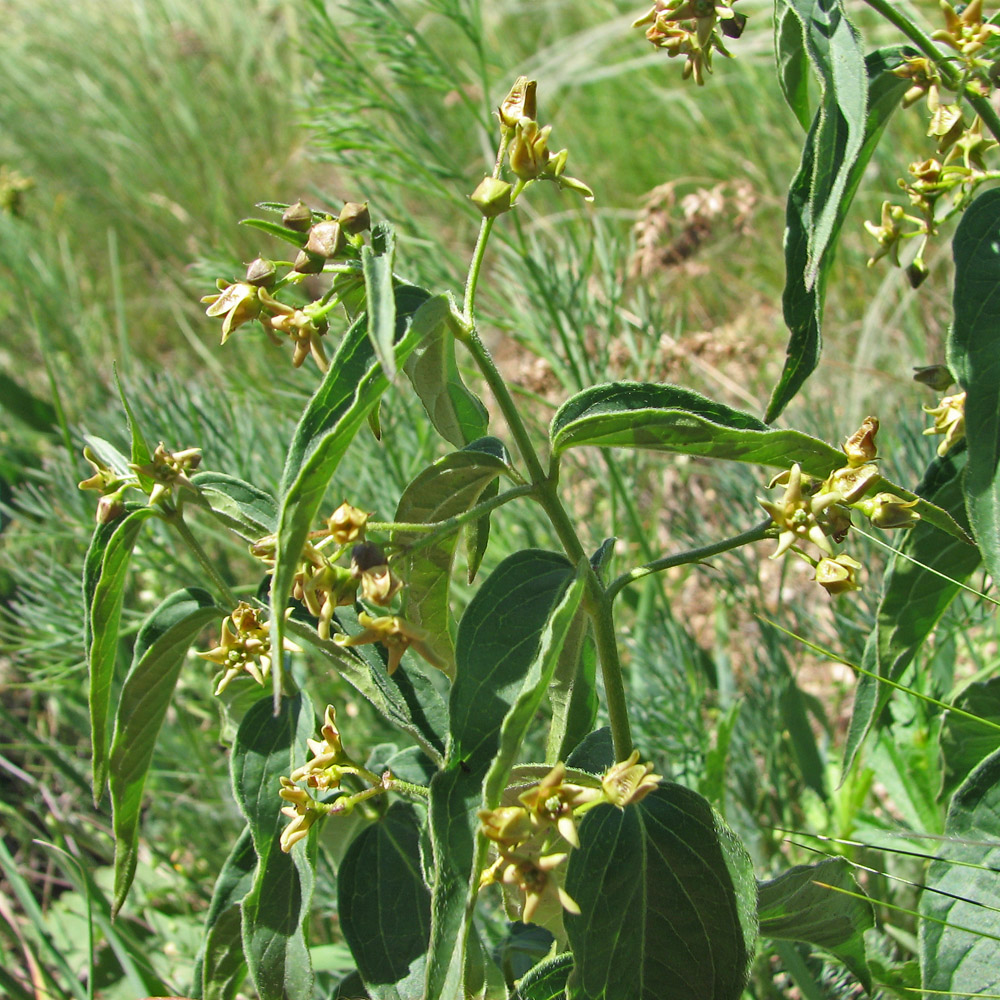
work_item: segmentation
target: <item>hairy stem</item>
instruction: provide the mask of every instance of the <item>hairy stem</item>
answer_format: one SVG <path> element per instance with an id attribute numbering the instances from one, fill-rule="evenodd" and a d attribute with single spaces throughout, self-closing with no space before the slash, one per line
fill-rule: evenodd
<path id="1" fill-rule="evenodd" d="M 182 513 L 178 510 L 165 517 L 166 522 L 173 527 L 227 603 L 232 609 L 239 603 L 236 596 L 217 570 L 183 518 Z"/>
<path id="2" fill-rule="evenodd" d="M 625 586 L 652 574 L 678 566 L 694 563 L 710 557 L 766 538 L 773 522 L 770 519 L 742 533 L 705 546 L 695 548 L 659 558 L 625 573 L 616 578 L 607 588 L 606 592 L 609 600 L 614 598 Z"/>

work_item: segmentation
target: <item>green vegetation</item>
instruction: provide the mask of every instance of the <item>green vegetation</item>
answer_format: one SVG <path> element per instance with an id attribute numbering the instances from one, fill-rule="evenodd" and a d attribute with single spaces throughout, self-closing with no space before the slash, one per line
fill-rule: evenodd
<path id="1" fill-rule="evenodd" d="M 736 59 L 716 58 L 702 88 L 641 36 L 669 43 L 671 19 L 629 27 L 646 12 L 622 1 L 400 0 L 28 4 L 10 0 L 1 45 L 0 159 L 0 530 L 0 994 L 21 998 L 461 996 L 600 996 L 768 998 L 995 994 L 997 729 L 995 613 L 997 377 L 992 358 L 999 217 L 989 99 L 997 32 L 973 4 L 946 19 L 932 3 L 779 2 L 779 82 L 771 3 L 708 4 L 702 16 Z M 486 223 L 470 195 L 490 172 L 515 186 L 516 208 Z M 520 76 L 537 81 L 537 113 L 521 90 L 502 129 L 495 112 Z M 552 126 L 550 153 L 529 150 L 521 116 Z M 292 261 L 339 222 L 337 246 L 294 271 Z M 248 260 L 276 259 L 275 282 L 245 283 Z M 352 227 L 343 204 L 366 202 L 374 228 Z M 300 337 L 301 368 L 289 366 L 287 333 Z M 312 210 L 301 228 L 284 210 L 301 200 Z M 909 64 L 924 41 L 940 65 Z M 948 364 L 918 385 L 912 367 Z M 941 92 L 929 139 L 927 97 Z M 781 250 L 789 204 L 793 239 Z"/>

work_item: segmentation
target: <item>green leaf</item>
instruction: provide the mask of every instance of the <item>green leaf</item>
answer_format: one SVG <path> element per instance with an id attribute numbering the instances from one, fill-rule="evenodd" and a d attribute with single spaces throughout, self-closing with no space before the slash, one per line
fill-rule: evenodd
<path id="1" fill-rule="evenodd" d="M 423 994 L 424 967 L 430 927 L 430 895 L 421 876 L 420 843 L 420 820 L 412 804 L 396 801 L 379 821 L 365 828 L 352 842 L 338 870 L 338 911 L 342 929 L 369 995 L 375 1000 L 420 1000 Z"/>
<path id="2" fill-rule="evenodd" d="M 566 995 L 566 987 L 573 968 L 573 956 L 569 954 L 561 954 L 541 963 L 528 972 L 517 984 L 512 1000 L 562 1000 Z"/>
<path id="3" fill-rule="evenodd" d="M 329 664 L 395 726 L 411 735 L 435 762 L 442 760 L 448 723 L 447 706 L 429 678 L 420 670 L 410 670 L 408 662 L 413 654 L 406 654 L 400 668 L 390 677 L 387 672 L 385 661 L 375 646 L 344 647 L 320 638 L 313 627 L 291 620 L 286 626 L 296 640 L 304 642 L 326 659 Z M 355 610 L 342 607 L 337 616 L 342 628 L 350 635 L 360 631 Z"/>
<path id="4" fill-rule="evenodd" d="M 118 450 L 114 445 L 102 438 L 91 435 L 84 435 L 84 442 L 99 460 L 114 472 L 118 478 L 125 479 L 131 478 L 135 474 L 127 467 L 130 459 Z"/>
<path id="5" fill-rule="evenodd" d="M 134 648 L 132 664 L 124 682 L 119 700 L 109 760 L 109 782 L 115 842 L 113 917 L 121 909 L 133 880 L 137 859 L 139 817 L 144 787 L 158 735 L 171 700 L 174 688 L 190 644 L 206 625 L 222 616 L 209 593 L 190 587 L 170 595 L 149 615 L 138 634 Z"/>
<path id="6" fill-rule="evenodd" d="M 361 252 L 362 272 L 364 276 L 368 318 L 367 331 L 369 339 L 386 377 L 391 383 L 396 377 L 396 366 L 393 347 L 396 337 L 396 303 L 393 288 L 393 269 L 395 253 L 395 235 L 389 223 L 381 222 L 376 224 L 372 232 L 372 245 L 363 246 Z"/>
<path id="7" fill-rule="evenodd" d="M 943 761 L 943 779 L 942 796 L 950 796 L 975 767 L 997 748 L 999 734 L 996 726 L 1000 726 L 1000 676 L 968 685 L 954 701 L 955 707 L 978 718 L 974 719 L 948 711 L 944 716 L 939 743 Z M 985 725 L 976 719 L 987 720 L 995 725 Z"/>
<path id="8" fill-rule="evenodd" d="M 308 240 L 308 231 L 302 232 L 290 229 L 270 221 L 254 218 L 241 219 L 239 224 L 258 230 L 285 241 L 299 248 L 303 248 Z"/>
<path id="9" fill-rule="evenodd" d="M 573 1000 L 739 1000 L 753 959 L 756 934 L 756 889 L 750 859 L 742 845 L 704 798 L 680 785 L 665 782 L 638 803 L 622 809 L 602 804 L 588 812 L 579 827 L 581 846 L 570 854 L 565 889 L 580 907 L 581 914 L 564 913 L 564 921 L 576 963 L 567 994 Z"/>
<path id="10" fill-rule="evenodd" d="M 277 519 L 277 503 L 272 495 L 248 482 L 222 473 L 208 471 L 197 473 L 190 479 L 199 491 L 198 498 L 189 502 L 202 504 L 212 511 L 219 521 L 246 541 L 253 542 L 274 532 Z"/>
<path id="11" fill-rule="evenodd" d="M 951 801 L 944 829 L 947 858 L 933 862 L 928 870 L 920 905 L 920 960 L 924 990 L 945 991 L 960 996 L 976 996 L 1000 993 L 1000 965 L 997 960 L 1000 925 L 996 881 L 1000 860 L 996 818 L 1000 810 L 1000 751 L 996 751 L 971 773 Z M 946 921 L 953 926 L 944 926 L 936 921 Z"/>
<path id="12" fill-rule="evenodd" d="M 137 419 L 129 403 L 118 375 L 116 367 L 114 373 L 115 382 L 126 417 L 127 424 L 131 439 L 131 464 L 138 466 L 147 466 L 152 460 L 152 453 L 143 435 Z M 148 490 L 152 485 L 153 481 L 150 477 L 133 469 L 132 473 L 138 477 L 144 489 Z"/>
<path id="13" fill-rule="evenodd" d="M 780 86 L 786 101 L 804 130 L 809 131 L 813 115 L 809 109 L 807 76 L 809 64 L 802 23 L 798 14 L 785 0 L 776 3 L 774 36 L 776 61 Z"/>
<path id="14" fill-rule="evenodd" d="M 800 18 L 808 56 L 821 81 L 821 102 L 808 135 L 799 169 L 788 193 L 785 240 L 786 281 L 783 297 L 783 313 L 790 335 L 784 369 L 768 403 L 765 419 L 769 424 L 776 419 L 816 367 L 821 351 L 821 330 L 827 280 L 842 225 L 866 167 L 888 121 L 909 85 L 892 72 L 911 50 L 898 46 L 877 50 L 863 60 L 857 35 L 845 17 L 842 0 L 782 0 L 786 10 Z"/>
<path id="15" fill-rule="evenodd" d="M 997 349 L 1000 323 L 1000 190 L 981 193 L 964 212 L 953 239 L 953 254 L 955 262 L 954 319 L 948 342 L 948 361 L 966 395 L 965 418 L 968 457 L 965 487 L 969 517 L 987 569 L 994 579 L 1000 579 L 1000 448 L 996 445 L 1000 437 L 1000 353 Z"/>
<path id="16" fill-rule="evenodd" d="M 23 387 L 8 374 L 0 371 L 0 406 L 32 429 L 45 434 L 51 433 L 58 422 L 57 410 L 51 403 L 36 396 Z"/>
<path id="17" fill-rule="evenodd" d="M 283 802 L 278 794 L 281 776 L 287 776 L 305 760 L 306 740 L 314 735 L 315 721 L 312 708 L 301 693 L 283 700 L 276 711 L 267 698 L 252 706 L 241 723 L 232 752 L 231 766 L 235 796 L 250 829 L 257 861 L 252 887 L 242 902 L 242 935 L 244 952 L 250 973 L 261 1000 L 312 1000 L 313 977 L 305 931 L 310 911 L 314 874 L 305 843 L 299 842 L 289 855 L 280 850 L 279 837 L 287 821 L 280 813 Z"/>
<path id="18" fill-rule="evenodd" d="M 546 673 L 556 629 L 549 624 L 574 576 L 573 566 L 561 555 L 538 550 L 524 550 L 505 559 L 483 583 L 461 618 L 456 645 L 456 677 L 450 697 L 451 737 L 446 769 L 435 776 L 431 784 L 429 817 L 435 876 L 432 900 L 432 921 L 426 1000 L 450 1000 L 461 988 L 465 967 L 465 944 L 469 930 L 469 913 L 478 889 L 479 868 L 485 859 L 485 841 L 478 839 L 475 811 L 483 798 L 485 782 L 499 750 L 509 757 L 511 740 L 523 724 L 525 707 L 533 700 L 541 677 Z M 502 741 L 501 729 L 509 727 Z M 496 783 L 498 771 L 491 772 Z"/>
<path id="19" fill-rule="evenodd" d="M 203 1000 L 233 1000 L 247 974 L 246 962 L 243 956 L 240 903 L 252 887 L 257 860 L 249 827 L 245 827 L 243 832 L 234 844 L 217 878 L 205 923 L 205 936 L 196 961 L 194 982 L 201 985 Z"/>
<path id="20" fill-rule="evenodd" d="M 864 931 L 874 926 L 874 914 L 870 902 L 836 891 L 841 889 L 860 894 L 861 890 L 853 876 L 850 864 L 844 858 L 832 858 L 814 865 L 793 867 L 772 880 L 758 883 L 758 912 L 761 936 L 774 940 L 789 940 L 805 942 L 824 949 L 839 958 L 870 993 L 872 989 L 871 974 L 867 965 Z"/>
<path id="21" fill-rule="evenodd" d="M 467 568 L 467 581 L 471 585 L 477 576 L 488 546 L 491 528 L 491 514 L 488 512 L 475 521 L 466 525 L 465 532 L 465 544 Z M 488 484 L 479 498 L 478 503 L 482 503 L 493 499 L 499 495 L 500 485 L 499 479 L 495 479 Z"/>
<path id="22" fill-rule="evenodd" d="M 484 436 L 488 427 L 488 413 L 479 398 L 464 383 L 457 367 L 455 343 L 447 317 L 455 307 L 449 296 L 448 312 L 442 315 L 440 324 L 406 362 L 404 370 L 434 427 L 443 438 L 456 447 L 460 448 Z"/>
<path id="23" fill-rule="evenodd" d="M 362 315 L 348 330 L 323 380 L 303 414 L 291 442 L 282 478 L 276 547 L 276 560 L 271 589 L 271 617 L 276 647 L 280 647 L 285 626 L 284 615 L 300 554 L 335 470 L 354 437 L 389 384 L 368 337 L 366 321 Z M 429 298 L 423 290 L 401 285 L 396 291 L 396 363 L 401 363 L 431 331 L 443 296 Z M 281 688 L 281 658 L 275 657 L 273 673 L 275 697 Z"/>
<path id="24" fill-rule="evenodd" d="M 548 691 L 548 699 L 553 711 L 546 746 L 546 761 L 553 764 L 558 761 L 565 761 L 569 755 L 594 728 L 599 702 L 596 681 L 597 655 L 586 612 L 581 609 L 576 613 L 572 626 L 566 636 Z"/>
<path id="25" fill-rule="evenodd" d="M 591 387 L 570 398 L 553 417 L 549 437 L 556 455 L 572 447 L 589 446 L 638 448 L 755 463 L 788 469 L 796 461 L 807 474 L 821 478 L 845 464 L 844 452 L 816 438 L 791 430 L 773 430 L 753 415 L 719 403 L 690 390 L 674 386 L 648 383 L 619 382 Z"/>
<path id="26" fill-rule="evenodd" d="M 604 726 L 588 734 L 572 752 L 566 760 L 567 766 L 595 775 L 601 775 L 615 764 L 615 760 L 613 740 L 610 727 Z"/>
<path id="27" fill-rule="evenodd" d="M 509 461 L 501 443 L 495 439 L 483 439 L 472 444 L 466 449 L 443 457 L 421 472 L 405 489 L 397 507 L 394 519 L 398 523 L 434 524 L 463 513 L 475 506 L 487 486 L 501 475 L 510 472 Z M 449 599 L 452 567 L 459 534 L 456 530 L 404 557 L 403 575 L 407 582 L 403 612 L 408 621 L 427 632 L 430 644 L 449 666 L 449 673 L 453 672 L 454 653 L 452 644 Z M 420 542 L 424 534 L 419 532 L 394 531 L 391 536 L 393 544 L 404 548 Z"/>
<path id="28" fill-rule="evenodd" d="M 861 666 L 876 675 L 898 682 L 966 580 L 979 565 L 980 557 L 976 548 L 956 539 L 944 537 L 929 524 L 919 521 L 907 534 L 899 547 L 901 554 L 892 556 L 886 571 L 874 628 L 868 637 Z M 890 697 L 891 690 L 873 677 L 863 674 L 858 682 L 844 754 L 843 774 L 847 773 L 868 733 Z M 933 463 L 919 489 L 937 505 L 964 521 L 963 507 L 962 470 L 949 459 Z"/>
<path id="29" fill-rule="evenodd" d="M 126 504 L 125 515 L 110 525 L 97 525 L 85 561 L 83 588 L 85 605 L 88 610 L 84 628 L 89 666 L 89 702 L 93 755 L 93 789 L 95 804 L 100 803 L 107 775 L 111 690 L 119 639 L 118 633 L 127 572 L 132 552 L 142 524 L 156 513 L 150 507 L 137 504 Z"/>

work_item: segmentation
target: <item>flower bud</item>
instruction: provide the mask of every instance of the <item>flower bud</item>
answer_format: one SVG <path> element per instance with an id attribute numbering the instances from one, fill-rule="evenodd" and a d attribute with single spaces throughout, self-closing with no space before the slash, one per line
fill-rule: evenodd
<path id="1" fill-rule="evenodd" d="M 325 262 L 324 257 L 318 254 L 302 250 L 297 256 L 294 263 L 293 268 L 296 272 L 303 274 L 316 274 L 322 272 Z"/>
<path id="2" fill-rule="evenodd" d="M 522 180 L 531 180 L 537 178 L 544 170 L 550 157 L 547 142 L 552 126 L 540 128 L 537 122 L 528 118 L 522 118 L 517 124 L 515 137 L 509 150 L 509 162 L 511 170 Z"/>
<path id="3" fill-rule="evenodd" d="M 345 545 L 356 541 L 363 536 L 368 518 L 367 513 L 351 505 L 345 500 L 333 513 L 327 520 L 327 527 L 335 542 L 340 545 Z"/>
<path id="4" fill-rule="evenodd" d="M 275 263 L 267 259 L 258 257 L 248 265 L 245 280 L 247 284 L 257 287 L 271 288 L 274 284 L 277 276 Z"/>
<path id="5" fill-rule="evenodd" d="M 305 252 L 318 255 L 326 259 L 334 258 L 346 247 L 346 241 L 338 222 L 326 221 L 314 225 L 309 231 L 309 237 L 305 247 Z"/>
<path id="6" fill-rule="evenodd" d="M 874 526 L 887 530 L 901 528 L 911 528 L 920 518 L 920 514 L 914 510 L 918 503 L 916 499 L 908 501 L 891 493 L 883 492 L 859 505 L 859 509 L 866 515 Z"/>
<path id="7" fill-rule="evenodd" d="M 817 563 L 815 573 L 815 579 L 830 595 L 836 595 L 861 588 L 857 580 L 857 571 L 861 569 L 861 564 L 845 553 L 835 557 L 823 557 Z"/>
<path id="8" fill-rule="evenodd" d="M 367 202 L 363 203 L 347 202 L 342 209 L 338 221 L 343 231 L 352 235 L 360 234 L 371 227 L 370 215 Z"/>
<path id="9" fill-rule="evenodd" d="M 871 463 L 857 467 L 848 466 L 834 471 L 823 484 L 822 493 L 836 493 L 840 495 L 840 502 L 851 504 L 855 503 L 862 498 L 865 494 L 880 478 L 880 473 L 876 465 Z"/>
<path id="10" fill-rule="evenodd" d="M 879 429 L 879 422 L 876 416 L 867 416 L 858 430 L 851 435 L 845 442 L 842 449 L 847 456 L 850 466 L 854 467 L 863 465 L 874 460 L 877 455 L 877 448 L 875 442 L 875 437 Z"/>
<path id="11" fill-rule="evenodd" d="M 921 258 L 917 258 L 908 265 L 905 272 L 908 281 L 912 289 L 916 289 L 925 281 L 929 274 L 929 270 L 926 264 Z"/>
<path id="12" fill-rule="evenodd" d="M 522 118 L 536 119 L 536 97 L 537 81 L 530 80 L 524 75 L 518 77 L 508 94 L 498 109 L 498 116 L 504 129 L 514 129 Z"/>
<path id="13" fill-rule="evenodd" d="M 307 232 L 312 224 L 312 211 L 305 203 L 300 200 L 286 209 L 282 216 L 282 223 L 285 227 L 298 232 Z"/>
<path id="14" fill-rule="evenodd" d="M 954 384 L 954 379 L 950 370 L 946 365 L 933 365 L 921 367 L 914 367 L 913 380 L 927 386 L 936 392 L 944 392 Z"/>
<path id="15" fill-rule="evenodd" d="M 485 218 L 493 218 L 510 210 L 512 186 L 510 183 L 491 177 L 485 177 L 480 183 L 470 197 L 471 201 L 476 205 Z"/>
<path id="16" fill-rule="evenodd" d="M 100 497 L 96 511 L 96 520 L 98 524 L 108 524 L 121 517 L 125 509 L 121 490 L 115 493 Z"/>

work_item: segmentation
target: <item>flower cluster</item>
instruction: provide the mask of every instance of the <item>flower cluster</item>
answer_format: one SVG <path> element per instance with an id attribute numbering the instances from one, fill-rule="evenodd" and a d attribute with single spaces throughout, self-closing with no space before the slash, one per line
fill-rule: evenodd
<path id="1" fill-rule="evenodd" d="M 262 686 L 270 674 L 272 662 L 270 623 L 261 621 L 258 610 L 245 602 L 240 602 L 230 615 L 223 620 L 219 644 L 211 650 L 196 654 L 202 658 L 221 667 L 223 672 L 215 691 L 216 696 L 221 694 L 235 678 L 245 673 Z M 285 639 L 284 646 L 287 651 L 300 651 L 297 646 Z"/>
<path id="2" fill-rule="evenodd" d="M 250 263 L 243 279 L 231 282 L 220 279 L 217 283 L 219 293 L 202 297 L 208 317 L 222 318 L 222 344 L 226 343 L 232 333 L 245 324 L 258 320 L 275 343 L 280 344 L 282 334 L 294 344 L 292 363 L 297 368 L 311 355 L 320 371 L 326 372 L 328 363 L 322 341 L 328 329 L 328 315 L 347 295 L 360 285 L 360 251 L 364 241 L 363 233 L 371 227 L 367 204 L 345 203 L 337 219 L 328 214 L 315 212 L 301 201 L 283 211 L 281 226 L 271 228 L 281 237 L 299 248 L 294 262 L 278 262 L 259 257 Z M 283 288 L 300 285 L 305 278 L 326 271 L 336 274 L 343 279 L 339 285 L 336 279 L 330 290 L 320 298 L 304 304 L 291 304 L 278 300 L 277 292 Z M 279 266 L 288 268 L 283 275 L 279 275 Z"/>
<path id="3" fill-rule="evenodd" d="M 805 475 L 798 464 L 774 478 L 768 486 L 784 485 L 784 495 L 776 502 L 757 498 L 760 504 L 771 517 L 777 532 L 777 547 L 771 558 L 778 558 L 791 551 L 814 568 L 816 582 L 833 595 L 860 588 L 857 575 L 862 566 L 848 554 L 836 552 L 835 545 L 844 541 L 852 523 L 851 510 L 860 510 L 875 526 L 885 529 L 912 527 L 919 519 L 916 499 L 908 500 L 887 491 L 868 496 L 881 478 L 875 461 L 877 454 L 875 439 L 879 424 L 877 418 L 869 416 L 843 446 L 848 464 L 833 471 L 822 481 Z M 819 554 L 810 554 L 809 546 Z"/>
<path id="4" fill-rule="evenodd" d="M 717 51 L 726 58 L 732 58 L 722 38 L 739 38 L 745 28 L 746 16 L 733 10 L 734 0 L 730 2 L 715 2 L 711 0 L 656 0 L 654 6 L 644 15 L 633 22 L 633 27 L 647 26 L 646 37 L 656 47 L 665 50 L 670 57 L 685 56 L 683 79 L 693 77 L 698 85 L 704 85 L 706 72 L 712 73 L 712 51 Z"/>
<path id="5" fill-rule="evenodd" d="M 924 407 L 924 411 L 935 419 L 932 426 L 924 430 L 924 435 L 944 435 L 937 448 L 938 457 L 943 457 L 960 441 L 965 437 L 965 412 L 966 392 L 943 397 L 936 408 Z"/>
<path id="6" fill-rule="evenodd" d="M 481 886 L 498 883 L 519 893 L 518 917 L 524 921 L 544 924 L 557 921 L 562 909 L 578 915 L 579 907 L 562 886 L 559 871 L 568 856 L 569 849 L 580 846 L 576 818 L 603 801 L 621 807 L 637 802 L 656 787 L 660 779 L 650 764 L 640 764 L 637 750 L 628 759 L 611 767 L 598 784 L 578 784 L 566 781 L 566 767 L 559 762 L 546 776 L 517 795 L 518 805 L 508 805 L 478 812 L 482 833 L 492 843 L 497 855 L 495 861 L 481 876 Z"/>

